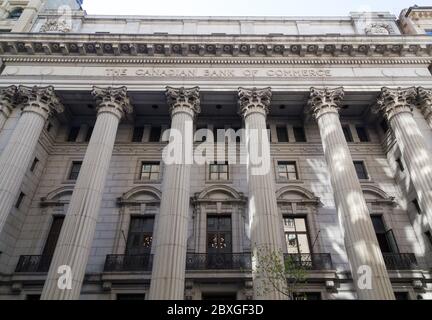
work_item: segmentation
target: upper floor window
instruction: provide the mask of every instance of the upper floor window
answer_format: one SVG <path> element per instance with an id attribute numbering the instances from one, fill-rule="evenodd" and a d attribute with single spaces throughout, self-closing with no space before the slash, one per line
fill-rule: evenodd
<path id="1" fill-rule="evenodd" d="M 209 165 L 209 180 L 229 180 L 229 166 L 227 162 L 221 164 L 219 163 L 213 163 Z"/>
<path id="2" fill-rule="evenodd" d="M 89 142 L 91 138 L 91 136 L 93 132 L 94 127 L 92 126 L 90 127 L 89 127 L 85 137 L 85 141 L 84 139 L 85 142 Z"/>
<path id="3" fill-rule="evenodd" d="M 278 126 L 276 127 L 278 142 L 289 142 L 288 134 L 286 126 Z"/>
<path id="4" fill-rule="evenodd" d="M 70 128 L 69 133 L 67 139 L 68 142 L 75 142 L 78 136 L 80 129 L 80 127 L 78 126 L 74 126 Z"/>
<path id="5" fill-rule="evenodd" d="M 278 178 L 285 180 L 297 180 L 299 179 L 297 169 L 296 162 L 294 161 L 279 161 L 278 164 Z"/>
<path id="6" fill-rule="evenodd" d="M 24 200 L 25 195 L 22 191 L 19 195 L 19 196 L 15 204 L 15 208 L 19 209 L 19 208 L 21 205 L 23 200 Z"/>
<path id="7" fill-rule="evenodd" d="M 126 247 L 126 255 L 138 255 L 149 254 L 151 251 L 153 236 L 154 221 L 155 221 L 154 217 L 135 216 L 131 218 L 128 236 Z"/>
<path id="8" fill-rule="evenodd" d="M 381 215 L 372 215 L 371 218 L 380 249 L 382 253 L 395 253 L 399 251 L 396 242 L 394 235 L 392 230 L 387 230 L 384 223 L 383 219 Z"/>
<path id="9" fill-rule="evenodd" d="M 152 126 L 150 131 L 149 142 L 159 142 L 161 137 L 161 127 L 154 127 Z"/>
<path id="10" fill-rule="evenodd" d="M 347 142 L 353 142 L 353 138 L 350 127 L 348 125 L 344 125 L 343 127 L 342 125 L 342 128 L 345 138 Z"/>
<path id="11" fill-rule="evenodd" d="M 309 243 L 307 223 L 305 217 L 287 216 L 283 218 L 285 238 L 286 239 L 287 249 L 288 254 L 306 254 L 311 252 Z"/>
<path id="12" fill-rule="evenodd" d="M 158 162 L 142 162 L 141 169 L 141 174 L 140 176 L 141 180 L 158 180 L 160 177 L 160 163 Z"/>
<path id="13" fill-rule="evenodd" d="M 358 178 L 358 179 L 365 180 L 369 179 L 369 178 L 365 165 L 363 161 L 353 161 L 354 165 Z"/>
<path id="14" fill-rule="evenodd" d="M 300 126 L 296 127 L 293 127 L 294 135 L 296 143 L 297 142 L 306 142 L 306 137 L 304 127 Z"/>
<path id="15" fill-rule="evenodd" d="M 368 142 L 370 141 L 366 128 L 362 126 L 356 126 L 356 129 L 358 137 L 361 143 L 362 142 Z"/>
<path id="16" fill-rule="evenodd" d="M 141 142 L 142 140 L 144 131 L 144 127 L 134 127 L 132 139 L 132 142 Z"/>
<path id="17" fill-rule="evenodd" d="M 77 180 L 82 164 L 82 161 L 73 161 L 72 164 L 68 179 L 71 180 Z"/>
<path id="18" fill-rule="evenodd" d="M 432 35 L 432 29 L 426 29 L 425 31 L 426 35 Z"/>
<path id="19" fill-rule="evenodd" d="M 14 9 L 10 12 L 10 13 L 8 18 L 11 19 L 17 19 L 21 17 L 19 16 L 21 16 L 23 12 L 23 8 L 16 8 Z"/>

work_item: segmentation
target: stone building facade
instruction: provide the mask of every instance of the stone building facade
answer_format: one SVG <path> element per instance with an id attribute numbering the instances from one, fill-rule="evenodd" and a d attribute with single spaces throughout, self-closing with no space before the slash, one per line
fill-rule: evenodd
<path id="1" fill-rule="evenodd" d="M 253 271 L 260 261 L 255 252 L 263 245 L 306 270 L 307 281 L 295 291 L 299 299 L 432 299 L 432 73 L 432 39 L 427 33 L 429 23 L 422 20 L 424 33 L 406 26 L 418 16 L 427 17 L 429 8 L 412 8 L 399 20 L 389 13 L 353 13 L 348 17 L 210 17 L 88 16 L 77 1 L 5 1 L 0 5 L 0 112 L 0 299 L 285 299 L 283 294 L 260 292 L 263 276 Z M 168 144 L 166 130 L 180 133 L 182 155 L 213 146 L 219 151 L 228 143 L 212 140 L 222 129 L 245 130 L 247 139 L 245 162 L 228 160 L 231 151 L 241 157 L 244 138 L 223 152 L 227 157 L 202 163 L 167 163 L 162 155 Z M 250 146 L 260 146 L 261 156 L 270 159 L 269 169 L 255 172 Z M 255 131 L 265 133 L 257 143 L 249 133 Z M 364 277 L 370 275 L 372 286 L 368 287 Z"/>

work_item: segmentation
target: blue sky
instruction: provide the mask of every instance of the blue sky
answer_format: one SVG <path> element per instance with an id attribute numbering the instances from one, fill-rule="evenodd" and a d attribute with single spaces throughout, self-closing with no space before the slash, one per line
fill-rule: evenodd
<path id="1" fill-rule="evenodd" d="M 414 5 L 432 6 L 432 0 L 413 0 L 409 1 L 405 0 L 376 0 L 372 1 L 346 0 L 297 0 L 293 1 L 287 0 L 120 0 L 84 0 L 84 9 L 90 14 L 131 15 L 192 15 L 215 16 L 257 16 L 261 15 L 280 16 L 346 16 L 351 11 L 385 11 L 398 15 L 403 8 L 407 8 Z"/>

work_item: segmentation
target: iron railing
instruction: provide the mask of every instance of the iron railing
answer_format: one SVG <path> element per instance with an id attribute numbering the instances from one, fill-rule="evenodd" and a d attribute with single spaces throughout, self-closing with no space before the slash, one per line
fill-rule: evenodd
<path id="1" fill-rule="evenodd" d="M 23 255 L 25 256 L 20 256 L 18 263 L 16 267 L 15 272 L 22 273 L 26 272 L 43 273 L 48 272 L 52 258 L 52 256 L 32 255 Z"/>
<path id="2" fill-rule="evenodd" d="M 251 253 L 214 253 L 216 254 L 208 253 L 201 254 L 199 253 L 188 253 L 186 261 L 186 269 L 189 270 L 251 270 L 252 268 Z"/>
<path id="3" fill-rule="evenodd" d="M 286 264 L 287 263 L 291 263 L 295 267 L 300 269 L 311 270 L 333 270 L 333 265 L 331 257 L 331 254 L 327 253 L 311 253 L 309 254 L 284 254 Z"/>
<path id="4" fill-rule="evenodd" d="M 107 255 L 104 268 L 104 271 L 109 272 L 136 271 L 151 271 L 153 262 L 153 255 L 149 254 L 142 255 Z"/>
<path id="5" fill-rule="evenodd" d="M 415 255 L 412 253 L 383 253 L 383 256 L 386 267 L 390 270 L 413 270 L 418 268 L 418 264 Z"/>

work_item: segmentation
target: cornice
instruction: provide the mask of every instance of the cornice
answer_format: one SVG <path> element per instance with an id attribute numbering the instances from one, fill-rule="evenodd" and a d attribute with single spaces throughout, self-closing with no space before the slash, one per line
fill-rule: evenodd
<path id="1" fill-rule="evenodd" d="M 125 65 L 141 65 L 145 64 L 168 65 L 176 64 L 179 65 L 206 65 L 210 64 L 219 65 L 227 65 L 231 64 L 242 65 L 350 65 L 354 64 L 359 65 L 394 65 L 396 64 L 409 65 L 415 64 L 428 65 L 432 63 L 432 57 L 421 57 L 403 58 L 399 57 L 375 58 L 358 58 L 348 57 L 342 58 L 320 57 L 310 58 L 312 57 L 298 58 L 254 58 L 248 57 L 236 58 L 232 57 L 196 58 L 177 57 L 157 58 L 138 58 L 124 57 L 120 58 L 106 57 L 75 57 L 53 56 L 48 57 L 42 56 L 26 56 L 0 55 L 3 62 L 8 63 L 24 63 L 63 64 L 93 64 L 116 65 L 120 64 Z"/>
<path id="2" fill-rule="evenodd" d="M 162 57 L 178 58 L 182 57 L 209 58 L 249 57 L 266 58 L 272 57 L 285 59 L 314 57 L 331 59 L 340 57 L 349 58 L 385 58 L 390 59 L 404 57 L 432 57 L 432 45 L 430 37 L 424 36 L 242 36 L 238 35 L 232 36 L 145 35 L 83 34 L 46 34 L 42 33 L 20 34 L 3 34 L 0 38 L 0 56 L 14 56 L 29 57 L 33 56 L 76 57 L 92 57 L 96 59 L 100 57 L 141 57 L 145 58 Z"/>

